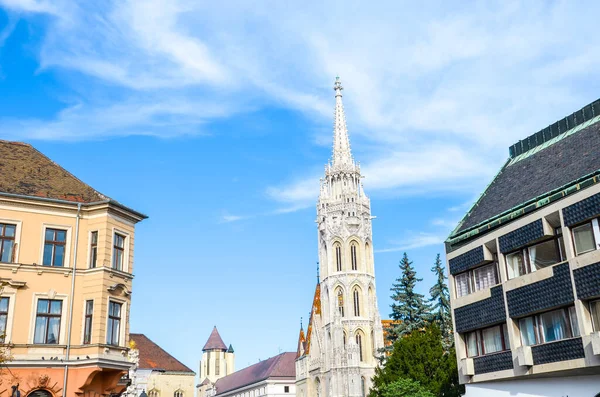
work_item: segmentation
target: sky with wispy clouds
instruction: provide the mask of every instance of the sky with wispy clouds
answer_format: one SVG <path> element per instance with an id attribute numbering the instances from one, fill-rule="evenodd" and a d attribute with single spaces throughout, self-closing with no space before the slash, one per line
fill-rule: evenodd
<path id="1" fill-rule="evenodd" d="M 361 163 L 366 191 L 372 198 L 379 306 L 384 318 L 389 312 L 389 287 L 398 274 L 397 261 L 405 249 L 414 260 L 425 292 L 433 281 L 429 270 L 446 237 L 506 159 L 509 145 L 598 98 L 600 90 L 600 42 L 596 28 L 600 5 L 597 1 L 445 1 L 403 2 L 315 1 L 210 2 L 175 0 L 66 1 L 0 0 L 0 138 L 29 142 L 100 191 L 151 216 L 139 226 L 136 241 L 136 274 L 131 323 L 132 331 L 145 333 L 196 371 L 202 347 L 214 324 L 236 351 L 238 368 L 295 347 L 300 317 L 307 317 L 316 280 L 315 204 L 319 178 L 330 155 L 334 98 L 331 83 L 340 74 L 353 152 Z"/>

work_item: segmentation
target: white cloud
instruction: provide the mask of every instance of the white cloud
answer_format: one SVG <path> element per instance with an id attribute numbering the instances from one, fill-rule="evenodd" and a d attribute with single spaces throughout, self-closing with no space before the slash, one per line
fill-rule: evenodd
<path id="1" fill-rule="evenodd" d="M 247 219 L 252 217 L 251 216 L 243 215 L 233 215 L 228 213 L 224 213 L 220 218 L 219 223 L 229 223 Z"/>
<path id="2" fill-rule="evenodd" d="M 331 79 L 339 72 L 346 88 L 344 99 L 354 146 L 359 148 L 368 191 L 402 194 L 479 190 L 507 156 L 507 145 L 543 127 L 595 98 L 600 87 L 590 72 L 600 67 L 600 45 L 587 38 L 596 36 L 595 26 L 600 4 L 590 1 L 575 8 L 568 2 L 484 2 L 468 6 L 434 0 L 428 7 L 391 2 L 374 4 L 337 1 L 334 5 L 311 2 L 294 5 L 275 1 L 257 2 L 200 3 L 189 0 L 139 0 L 96 2 L 52 2 L 28 0 L 0 0 L 0 4 L 24 19 L 33 12 L 48 14 L 47 30 L 39 55 L 41 71 L 58 69 L 74 74 L 72 87 L 82 97 L 49 120 L 2 120 L 0 126 L 17 137 L 44 139 L 100 139 L 111 136 L 138 134 L 165 136 L 198 133 L 207 122 L 252 109 L 275 105 L 300 110 L 324 126 L 330 126 L 333 106 Z M 280 212 L 312 206 L 318 193 L 317 178 L 304 178 L 310 171 L 300 170 L 280 185 L 269 186 L 266 194 L 281 205 Z M 324 141 L 320 133 L 315 140 L 322 145 Z"/>
<path id="3" fill-rule="evenodd" d="M 446 237 L 442 235 L 428 233 L 424 232 L 420 232 L 418 233 L 410 233 L 410 236 L 402 240 L 396 242 L 392 242 L 391 247 L 378 250 L 375 251 L 379 253 L 394 252 L 405 251 L 409 250 L 422 248 L 427 247 L 433 245 L 438 245 L 443 243 Z"/>

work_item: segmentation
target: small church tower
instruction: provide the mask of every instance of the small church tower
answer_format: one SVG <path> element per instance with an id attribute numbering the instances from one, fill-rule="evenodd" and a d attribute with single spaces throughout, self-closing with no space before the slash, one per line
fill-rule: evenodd
<path id="1" fill-rule="evenodd" d="M 301 331 L 298 347 L 296 366 L 296 392 L 298 397 L 365 397 L 368 393 L 377 363 L 378 350 L 383 347 L 383 330 L 376 299 L 370 201 L 363 191 L 361 170 L 352 155 L 342 100 L 342 85 L 338 77 L 334 83 L 335 102 L 332 160 L 325 168 L 325 175 L 321 180 L 320 193 L 317 203 L 317 231 L 320 268 L 319 280 L 316 287 L 310 319 L 306 335 Z"/>
<path id="2" fill-rule="evenodd" d="M 235 372 L 235 366 L 234 361 L 235 355 L 231 343 L 228 348 L 223 341 L 215 325 L 210 335 L 202 350 L 203 352 L 200 364 L 200 378 L 201 382 L 198 388 L 198 396 L 203 397 L 210 394 L 210 390 L 216 381 L 221 378 Z"/>

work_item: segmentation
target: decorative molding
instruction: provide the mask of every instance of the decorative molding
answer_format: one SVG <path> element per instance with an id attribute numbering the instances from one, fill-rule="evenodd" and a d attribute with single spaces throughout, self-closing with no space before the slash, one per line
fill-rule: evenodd
<path id="1" fill-rule="evenodd" d="M 107 288 L 108 291 L 112 293 L 116 293 L 120 290 L 123 295 L 124 296 L 129 296 L 131 295 L 131 291 L 125 284 L 121 283 L 116 283 Z"/>

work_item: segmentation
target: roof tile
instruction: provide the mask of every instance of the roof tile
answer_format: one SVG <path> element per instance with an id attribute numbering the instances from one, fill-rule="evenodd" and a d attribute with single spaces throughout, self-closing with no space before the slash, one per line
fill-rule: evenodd
<path id="1" fill-rule="evenodd" d="M 179 372 L 188 372 L 192 374 L 196 373 L 179 361 L 143 334 L 138 334 L 130 333 L 130 339 L 134 341 L 139 352 L 139 369 L 149 369 Z"/>

